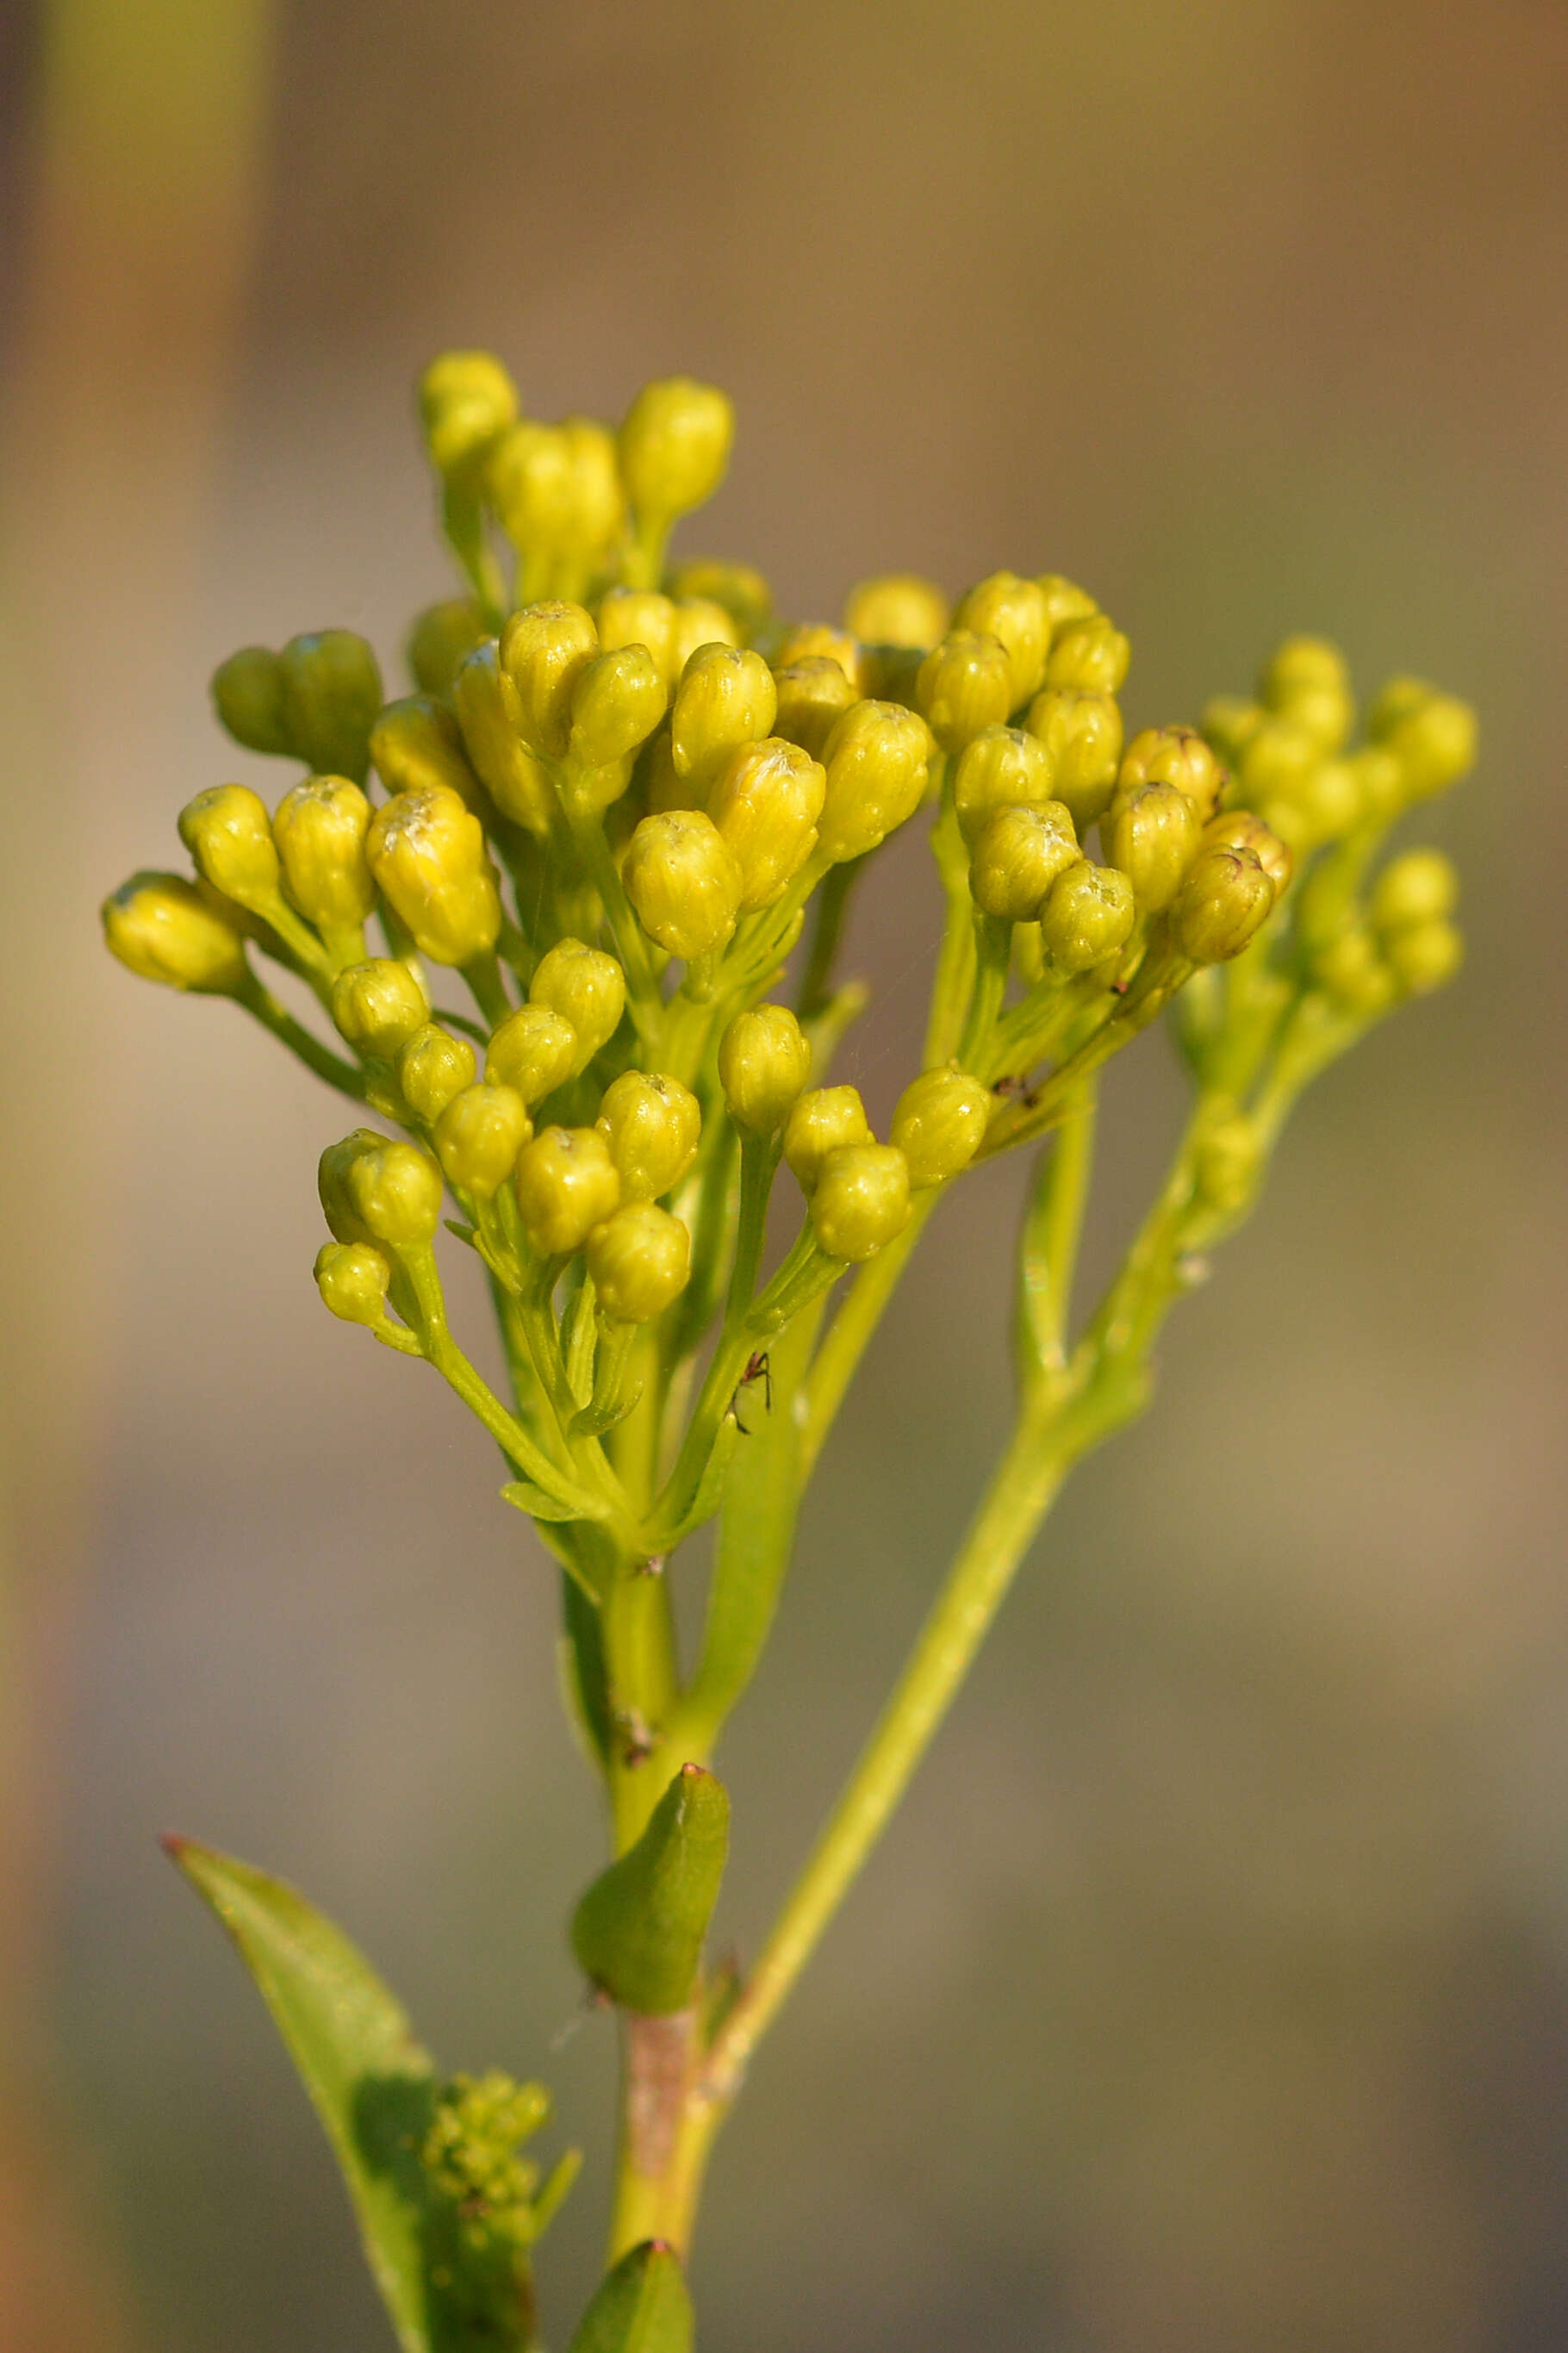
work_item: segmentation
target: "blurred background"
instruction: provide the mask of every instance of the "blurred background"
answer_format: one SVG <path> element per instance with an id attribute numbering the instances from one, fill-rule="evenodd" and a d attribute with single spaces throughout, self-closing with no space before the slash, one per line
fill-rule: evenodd
<path id="1" fill-rule="evenodd" d="M 1568 1497 L 1565 1493 L 1561 676 L 1568 612 L 1568 18 L 1559 0 L 1100 0 L 1100 4 L 715 0 L 14 0 L 0 15 L 0 674 L 7 961 L 24 993 L 6 1024 L 5 1515 L 0 1599 L 0 2341 L 6 2353 L 369 2353 L 387 2343 L 320 2134 L 236 1958 L 153 1844 L 174 1825 L 285 1873 L 362 1940 L 448 2064 L 542 2073 L 590 2163 L 543 2259 L 547 2328 L 559 2344 L 593 2280 L 605 2201 L 613 2031 L 582 2010 L 562 1926 L 596 1841 L 596 1806 L 555 1704 L 552 1578 L 456 1404 L 319 1310 L 312 1163 L 341 1113 L 227 1008 L 138 987 L 100 955 L 92 910 L 124 871 L 169 860 L 177 807 L 205 783 L 278 780 L 216 733 L 205 681 L 234 646 L 345 623 L 395 663 L 407 615 L 447 587 L 409 409 L 415 372 L 444 343 L 493 345 L 535 414 L 618 413 L 649 374 L 689 370 L 734 394 L 742 427 L 730 483 L 682 544 L 763 565 L 788 611 L 827 617 L 864 572 L 913 566 L 957 589 L 1000 565 L 1080 577 L 1133 637 L 1133 719 L 1189 718 L 1291 628 L 1339 637 L 1363 681 L 1415 668 L 1481 706 L 1481 771 L 1426 828 L 1464 867 L 1471 961 L 1458 987 L 1391 1023 L 1310 1098 L 1262 1213 L 1168 1333 L 1155 1413 L 1079 1473 L 901 1816 L 765 2052 L 721 2147 L 695 2264 L 705 2344 L 760 2353 L 984 2345 L 997 2353 L 1543 2353 L 1568 2341 Z M 739 1829 L 723 1926 L 752 1950 L 918 1619 L 1002 1433 L 1012 1170 L 967 1187 L 927 1244 L 826 1461 L 773 1650 L 725 1752 Z M 879 1007 L 846 1064 L 879 1113 L 907 1072 L 932 893 L 919 843 L 901 845 L 854 939 Z M 1178 1095 L 1161 1038 L 1114 1071 L 1089 1275 L 1107 1271 L 1167 1143 Z"/>

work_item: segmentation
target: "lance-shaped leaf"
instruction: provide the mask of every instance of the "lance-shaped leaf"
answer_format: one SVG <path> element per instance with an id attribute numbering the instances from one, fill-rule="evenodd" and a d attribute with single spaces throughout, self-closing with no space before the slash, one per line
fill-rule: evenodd
<path id="1" fill-rule="evenodd" d="M 651 2239 L 632 2249 L 608 2274 L 586 2310 L 572 2340 L 567 2353 L 693 2353 L 695 2316 L 679 2259 L 670 2246 Z"/>
<path id="2" fill-rule="evenodd" d="M 671 1780 L 637 1842 L 593 1883 L 579 1903 L 571 1929 L 574 1954 L 593 1982 L 620 2006 L 646 2016 L 679 2011 L 692 2000 L 706 1931 L 716 1903 L 727 1855 L 730 1807 L 724 1786 L 707 1769 L 688 1762 Z"/>

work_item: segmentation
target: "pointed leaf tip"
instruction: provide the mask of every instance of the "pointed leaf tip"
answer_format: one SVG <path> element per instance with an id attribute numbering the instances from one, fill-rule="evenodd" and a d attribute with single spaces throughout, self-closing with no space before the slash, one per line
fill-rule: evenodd
<path id="1" fill-rule="evenodd" d="M 649 2239 L 634 2248 L 613 2267 L 602 2283 L 572 2338 L 568 2353 L 693 2353 L 695 2316 L 679 2258 L 668 2242 Z"/>

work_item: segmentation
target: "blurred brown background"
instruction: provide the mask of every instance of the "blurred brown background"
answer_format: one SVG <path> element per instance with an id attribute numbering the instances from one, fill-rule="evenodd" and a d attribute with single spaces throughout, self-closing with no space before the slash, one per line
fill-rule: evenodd
<path id="1" fill-rule="evenodd" d="M 6 1469 L 0 1571 L 0 2342 L 7 2353 L 279 2353 L 386 2344 L 326 2155 L 254 1993 L 152 1843 L 174 1823 L 286 1873 L 345 1923 L 451 2063 L 538 2071 L 590 2167 L 544 2256 L 553 2342 L 594 2272 L 606 2179 L 611 2031 L 578 2024 L 561 1925 L 594 1848 L 596 1805 L 558 1718 L 552 1577 L 497 1501 L 488 1445 L 440 1390 L 329 1322 L 313 1298 L 311 1176 L 341 1114 L 225 1009 L 135 987 L 97 948 L 92 909 L 131 867 L 168 858 L 178 806 L 230 774 L 275 788 L 266 765 L 227 749 L 206 714 L 205 680 L 237 643 L 345 622 L 372 635 L 390 669 L 411 609 L 445 590 L 409 413 L 409 385 L 444 342 L 492 344 L 538 414 L 617 413 L 647 375 L 683 368 L 724 383 L 740 411 L 731 480 L 685 538 L 748 558 L 806 616 L 877 568 L 916 566 L 957 587 L 999 564 L 1084 578 L 1132 635 L 1139 720 L 1188 717 L 1288 628 L 1329 631 L 1364 678 L 1415 667 L 1481 705 L 1481 773 L 1426 828 L 1461 859 L 1472 959 L 1459 987 L 1382 1032 L 1310 1101 L 1264 1213 L 1172 1330 L 1152 1419 L 1079 1474 L 940 1747 L 783 2024 L 721 2147 L 696 2264 L 704 2344 L 738 2353 L 982 2346 L 1057 2353 L 1546 2353 L 1568 2341 L 1568 1585 L 1564 1578 L 1562 647 L 1568 630 L 1568 16 L 1559 0 L 52 0 L 3 13 Z M 991 1452 L 1006 1409 L 1000 1337 L 1012 1176 L 949 1214 L 834 1444 L 774 1650 L 728 1748 L 740 1839 L 724 1921 L 750 1947 L 889 1678 Z M 849 1058 L 884 1109 L 907 1065 L 929 901 L 919 844 L 903 845 L 858 934 L 881 1008 Z M 1176 1100 L 1161 1039 L 1117 1071 L 1092 1257 L 1102 1271 L 1155 1166 Z"/>

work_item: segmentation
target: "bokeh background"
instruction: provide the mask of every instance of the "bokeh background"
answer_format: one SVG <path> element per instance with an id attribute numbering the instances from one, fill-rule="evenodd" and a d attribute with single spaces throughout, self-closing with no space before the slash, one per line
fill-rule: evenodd
<path id="1" fill-rule="evenodd" d="M 1391 1025 L 1311 1099 L 1264 1210 L 1171 1328 L 1155 1414 L 1079 1475 L 921 1781 L 757 2068 L 722 2146 L 695 2265 L 705 2344 L 740 2353 L 981 2345 L 1054 2353 L 1546 2353 L 1568 2341 L 1568 1576 L 1564 1543 L 1563 647 L 1568 636 L 1568 23 L 1561 0 L 16 0 L 0 14 L 6 1514 L 0 1566 L 0 2343 L 7 2353 L 366 2353 L 385 2344 L 324 2146 L 237 1963 L 153 1844 L 177 1825 L 302 1884 L 368 1947 L 449 2063 L 540 2072 L 590 2166 L 549 2247 L 544 2299 L 554 2343 L 593 2280 L 604 2213 L 612 2031 L 584 2015 L 561 1934 L 595 1835 L 595 1802 L 558 1718 L 551 1576 L 444 1391 L 327 1321 L 308 1275 L 317 1239 L 312 1160 L 341 1116 L 226 1009 L 135 987 L 97 948 L 92 910 L 104 888 L 167 853 L 178 806 L 228 776 L 271 785 L 206 710 L 205 680 L 236 644 L 346 623 L 370 633 L 390 668 L 408 613 L 445 589 L 408 388 L 444 342 L 489 343 L 508 357 L 535 413 L 618 412 L 647 375 L 688 369 L 724 383 L 742 434 L 730 484 L 685 537 L 765 565 L 783 603 L 830 616 L 857 576 L 913 566 L 954 588 L 1002 564 L 1085 579 L 1131 633 L 1140 722 L 1244 686 L 1288 628 L 1326 630 L 1366 678 L 1415 667 L 1474 698 L 1484 712 L 1481 768 L 1426 828 L 1462 860 L 1471 962 L 1459 987 Z M 810 1514 L 774 1649 L 726 1755 L 739 1824 L 724 1920 L 752 1947 L 889 1678 L 1000 1437 L 1011 1175 L 961 1198 L 927 1248 L 845 1418 Z M 875 1110 L 907 1071 L 930 890 L 918 845 L 900 849 L 855 937 L 879 1006 L 848 1063 Z M 1177 1094 L 1158 1038 L 1112 1085 L 1090 1273 L 1109 1263 L 1159 1162 Z"/>

